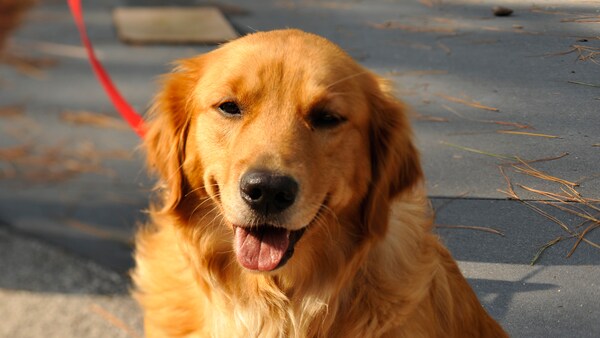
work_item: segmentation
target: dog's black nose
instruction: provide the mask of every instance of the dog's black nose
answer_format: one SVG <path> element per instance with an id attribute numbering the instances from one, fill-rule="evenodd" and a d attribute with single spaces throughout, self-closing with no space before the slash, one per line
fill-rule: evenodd
<path id="1" fill-rule="evenodd" d="M 240 181 L 240 190 L 241 196 L 248 205 L 254 210 L 266 216 L 278 213 L 286 209 L 292 205 L 296 198 L 298 190 L 298 183 L 291 177 L 267 171 L 249 171 L 243 175 Z"/>

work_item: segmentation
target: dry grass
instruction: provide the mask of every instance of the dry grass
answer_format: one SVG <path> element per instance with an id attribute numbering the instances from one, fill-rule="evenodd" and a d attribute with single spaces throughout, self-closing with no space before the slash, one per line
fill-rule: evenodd
<path id="1" fill-rule="evenodd" d="M 496 229 L 489 227 L 476 226 L 458 225 L 446 225 L 436 224 L 435 226 L 438 228 L 460 229 L 472 230 L 485 232 L 495 234 L 503 237 L 506 235 L 500 231 Z"/>
<path id="2" fill-rule="evenodd" d="M 43 78 L 44 74 L 43 70 L 47 68 L 53 67 L 57 64 L 57 60 L 48 57 L 38 58 L 34 58 L 17 54 L 8 46 L 7 42 L 12 34 L 21 24 L 28 10 L 32 8 L 37 2 L 37 0 L 0 0 L 0 63 L 4 63 L 12 66 L 21 73 L 34 78 Z"/>
<path id="3" fill-rule="evenodd" d="M 475 119 L 467 117 L 460 113 L 456 110 L 446 105 L 442 105 L 442 108 L 452 113 L 460 118 L 471 121 L 490 124 L 494 124 L 503 126 L 512 127 L 516 129 L 533 129 L 533 127 L 525 124 L 513 122 L 505 121 L 493 120 L 479 119 Z"/>
<path id="4" fill-rule="evenodd" d="M 98 238 L 117 242 L 125 245 L 130 248 L 132 248 L 134 244 L 129 234 L 116 231 L 112 230 L 103 229 L 74 219 L 68 219 L 65 223 L 69 226 L 79 231 L 84 233 Z"/>
<path id="5" fill-rule="evenodd" d="M 593 16 L 580 16 L 573 18 L 569 18 L 561 19 L 561 22 L 566 23 L 564 22 L 577 23 L 600 23 L 600 15 L 595 15 Z"/>
<path id="6" fill-rule="evenodd" d="M 576 189 L 578 184 L 547 173 L 532 166 L 533 161 L 524 161 L 519 158 L 519 162 L 499 166 L 500 173 L 504 177 L 507 184 L 507 190 L 499 190 L 510 198 L 518 201 L 537 213 L 559 226 L 568 235 L 558 237 L 542 245 L 530 263 L 535 264 L 545 250 L 559 242 L 568 239 L 577 239 L 566 256 L 570 257 L 582 242 L 600 250 L 600 245 L 586 238 L 589 233 L 600 226 L 600 200 L 583 197 Z M 566 215 L 574 216 L 580 223 L 575 226 L 562 221 L 556 216 L 533 203 L 520 197 L 515 190 L 515 185 L 505 172 L 507 168 L 517 173 L 542 180 L 546 182 L 550 182 L 556 187 L 556 191 L 547 191 L 516 183 L 516 186 L 525 191 L 539 195 L 543 198 L 538 203 L 549 206 Z"/>
<path id="7" fill-rule="evenodd" d="M 3 50 L 6 42 L 11 33 L 19 26 L 27 10 L 35 4 L 36 0 L 0 0 L 0 52 Z"/>
<path id="8" fill-rule="evenodd" d="M 10 105 L 6 106 L 1 106 L 0 109 L 0 118 L 10 118 L 14 117 L 23 116 L 25 111 L 25 107 L 22 105 Z"/>
<path id="9" fill-rule="evenodd" d="M 415 113 L 414 115 L 414 119 L 419 121 L 438 122 L 446 122 L 450 121 L 448 119 L 443 117 L 439 117 L 428 115 L 419 114 Z"/>
<path id="10" fill-rule="evenodd" d="M 140 338 L 141 336 L 132 328 L 125 323 L 120 319 L 110 312 L 98 304 L 92 303 L 88 309 L 104 319 L 111 325 L 117 328 L 125 333 L 130 337 L 135 338 Z"/>
<path id="11" fill-rule="evenodd" d="M 507 185 L 507 189 L 497 189 L 513 200 L 518 201 L 545 218 L 558 225 L 567 234 L 558 237 L 542 245 L 530 263 L 535 264 L 543 252 L 557 243 L 569 239 L 576 239 L 574 244 L 566 255 L 567 259 L 574 253 L 581 243 L 585 243 L 594 248 L 600 249 L 600 245 L 586 237 L 593 231 L 600 227 L 600 199 L 584 197 L 577 189 L 579 183 L 558 177 L 534 167 L 534 163 L 546 162 L 561 159 L 569 155 L 565 153 L 558 156 L 531 160 L 524 160 L 516 156 L 496 154 L 486 151 L 444 142 L 440 143 L 455 148 L 478 154 L 512 161 L 498 166 L 499 170 Z M 554 187 L 554 191 L 548 191 L 522 184 L 514 184 L 506 171 L 536 179 L 549 183 Z M 534 202 L 523 198 L 516 192 L 515 187 L 523 191 L 538 195 L 542 198 Z M 576 219 L 575 224 L 569 224 L 562 220 L 556 215 L 566 215 Z M 538 204 L 547 206 L 557 211 L 557 213 L 551 213 L 541 208 Z"/>
<path id="12" fill-rule="evenodd" d="M 451 102 L 458 103 L 467 106 L 471 107 L 485 110 L 490 111 L 497 112 L 500 110 L 497 108 L 491 107 L 472 100 L 470 99 L 464 99 L 447 95 L 439 93 L 436 95 Z"/>
<path id="13" fill-rule="evenodd" d="M 600 88 L 600 85 L 596 84 L 587 83 L 578 81 L 566 81 L 569 83 L 580 85 L 591 87 Z"/>
<path id="14" fill-rule="evenodd" d="M 505 134 L 520 135 L 525 136 L 538 137 L 554 139 L 561 138 L 561 137 L 553 135 L 544 134 L 538 133 L 525 132 L 521 131 L 507 130 L 498 130 L 497 133 Z"/>
<path id="15" fill-rule="evenodd" d="M 59 62 L 55 59 L 47 57 L 42 57 L 36 58 L 19 55 L 7 52 L 0 51 L 0 62 L 7 64 L 13 67 L 21 73 L 30 77 L 39 79 L 44 78 L 45 73 L 44 71 L 49 68 L 55 67 Z"/>
<path id="16" fill-rule="evenodd" d="M 594 63 L 600 65 L 596 58 L 600 56 L 600 48 L 590 46 L 575 44 L 570 46 L 570 49 L 565 51 L 543 54 L 545 55 L 541 55 L 545 57 L 559 56 L 571 54 L 577 54 L 577 61 L 581 61 L 584 62 L 589 61 Z"/>
<path id="17" fill-rule="evenodd" d="M 41 146 L 34 147 L 30 142 L 15 146 L 0 148 L 0 179 L 8 179 L 29 184 L 36 184 L 57 183 L 72 179 L 84 173 L 93 173 L 112 177 L 116 175 L 114 171 L 103 166 L 102 161 L 108 159 L 131 159 L 131 153 L 117 150 L 111 151 L 104 151 L 96 149 L 92 143 L 82 143 L 72 147 L 68 147 L 63 144 L 45 147 Z"/>
<path id="18" fill-rule="evenodd" d="M 535 13 L 543 14 L 556 15 L 575 15 L 575 13 L 567 12 L 556 10 L 552 10 L 543 8 L 536 5 L 533 5 L 530 10 L 530 12 Z"/>
<path id="19" fill-rule="evenodd" d="M 71 123 L 77 125 L 85 125 L 101 127 L 105 128 L 124 129 L 128 129 L 128 125 L 121 120 L 121 119 L 104 114 L 87 111 L 65 111 L 60 114 L 60 119 L 65 122 Z"/>

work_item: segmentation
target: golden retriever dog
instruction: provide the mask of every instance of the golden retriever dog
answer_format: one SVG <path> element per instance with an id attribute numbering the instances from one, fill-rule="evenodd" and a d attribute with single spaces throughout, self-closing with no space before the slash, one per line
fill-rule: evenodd
<path id="1" fill-rule="evenodd" d="M 358 64 L 337 46 L 321 37 L 294 29 L 250 34 L 206 54 L 180 61 L 175 71 L 167 76 L 151 110 L 145 145 L 149 164 L 160 176 L 160 192 L 150 211 L 152 221 L 138 232 L 136 240 L 135 296 L 143 308 L 146 335 L 155 337 L 505 337 L 504 331 L 484 310 L 452 258 L 432 231 L 432 213 L 422 185 L 423 176 L 404 105 L 391 94 L 387 83 Z"/>

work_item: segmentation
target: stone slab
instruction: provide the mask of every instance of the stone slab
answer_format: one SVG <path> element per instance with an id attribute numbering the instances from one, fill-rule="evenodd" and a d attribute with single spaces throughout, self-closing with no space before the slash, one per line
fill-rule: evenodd
<path id="1" fill-rule="evenodd" d="M 220 43 L 235 39 L 238 35 L 218 8 L 214 7 L 117 7 L 113 12 L 113 18 L 119 38 L 123 41 L 134 44 L 189 44 L 193 43 L 210 44 Z"/>

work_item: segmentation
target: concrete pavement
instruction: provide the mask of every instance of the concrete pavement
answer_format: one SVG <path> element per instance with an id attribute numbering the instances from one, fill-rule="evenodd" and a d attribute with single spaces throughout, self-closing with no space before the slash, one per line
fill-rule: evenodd
<path id="1" fill-rule="evenodd" d="M 399 95 L 416 110 L 413 121 L 433 203 L 442 235 L 486 307 L 516 337 L 597 337 L 600 333 L 600 286 L 600 251 L 584 241 L 569 259 L 565 257 L 576 242 L 560 225 L 519 202 L 506 199 L 507 184 L 498 167 L 502 165 L 517 194 L 576 233 L 595 223 L 584 220 L 545 203 L 553 198 L 533 191 L 563 194 L 567 186 L 528 174 L 512 165 L 520 160 L 560 158 L 531 164 L 534 168 L 569 183 L 587 199 L 600 199 L 600 114 L 600 53 L 600 1 L 425 0 L 379 1 L 232 1 L 223 2 L 225 13 L 240 33 L 289 27 L 311 31 L 335 41 L 366 66 L 395 81 Z M 122 276 L 131 266 L 131 235 L 137 222 L 143 221 L 152 181 L 145 174 L 142 156 L 135 151 L 140 140 L 122 124 L 92 74 L 65 4 L 61 1 L 42 1 L 14 36 L 13 48 L 31 56 L 53 59 L 57 64 L 41 71 L 0 65 L 0 106 L 15 106 L 17 113 L 0 115 L 0 219 L 8 230 L 1 233 L 0 249 L 9 259 L 0 261 L 0 298 L 11 306 L 0 306 L 0 312 L 12 313 L 10 331 L 0 331 L 0 336 L 40 337 L 46 331 L 62 337 L 136 335 L 107 323 L 106 318 L 116 319 L 139 331 L 139 312 L 125 294 L 126 279 L 110 282 L 111 270 Z M 111 10 L 118 5 L 159 5 L 164 1 L 140 0 L 113 0 L 83 4 L 89 31 L 100 57 L 125 97 L 139 110 L 144 111 L 156 90 L 155 78 L 166 71 L 170 61 L 208 51 L 212 46 L 128 46 L 118 42 L 111 20 Z M 29 235 L 43 240 L 45 253 L 17 260 L 31 250 Z M 42 304 L 54 304 L 50 314 L 66 309 L 63 320 L 31 310 Z M 511 17 L 493 17 L 491 7 L 500 3 L 515 10 Z M 560 237 L 565 238 L 542 253 L 534 267 L 528 265 L 541 246 Z M 53 269 L 41 269 L 52 251 L 59 257 Z M 108 285 L 109 292 L 100 285 L 81 292 L 81 280 Z M 23 268 L 29 277 L 10 282 L 9 274 Z M 584 208 L 593 220 L 599 213 L 581 203 L 567 206 Z M 75 322 L 87 323 L 75 331 L 59 331 Z M 498 229 L 504 236 L 484 231 L 472 230 L 474 226 Z M 587 233 L 589 241 L 600 242 L 598 230 Z M 203 1 L 179 0 L 169 4 L 194 5 Z M 78 267 L 65 271 L 61 258 L 69 262 Z M 46 278 L 59 278 L 53 283 L 34 282 Z M 80 111 L 92 112 L 96 118 L 84 118 Z M 39 323 L 30 318 L 47 318 Z M 72 275 L 72 282 L 60 280 Z"/>

